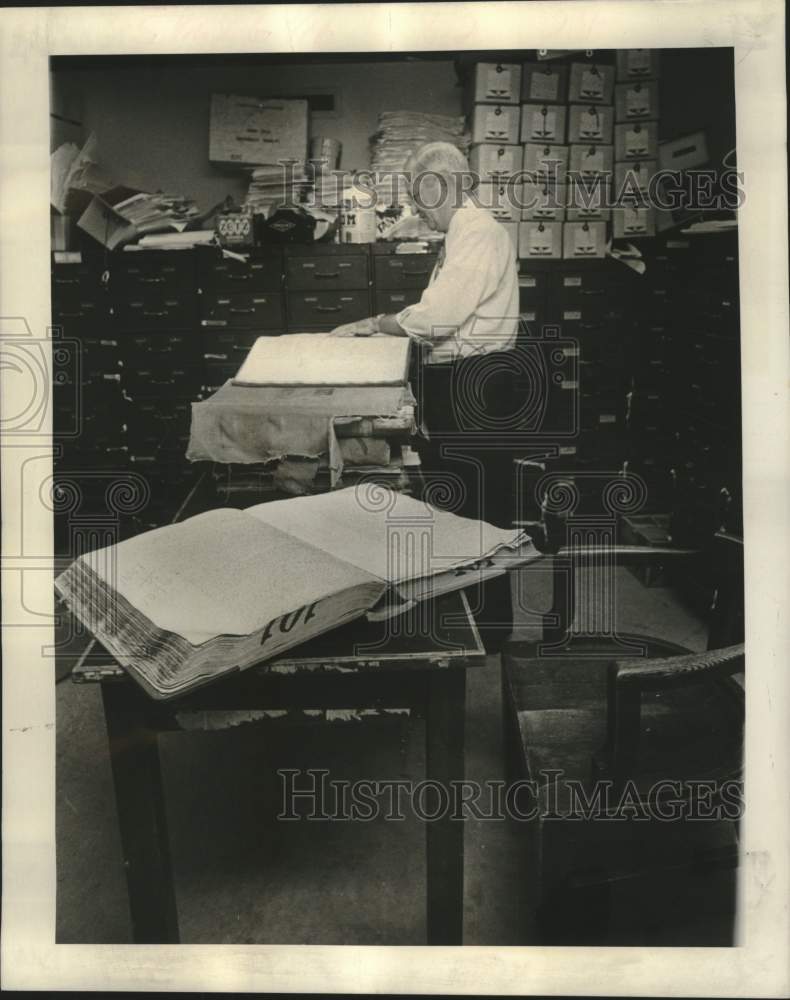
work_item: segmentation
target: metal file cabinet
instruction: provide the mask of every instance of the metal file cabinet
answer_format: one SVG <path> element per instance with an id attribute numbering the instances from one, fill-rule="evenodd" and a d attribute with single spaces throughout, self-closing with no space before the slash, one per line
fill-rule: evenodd
<path id="1" fill-rule="evenodd" d="M 284 262 L 286 281 L 286 311 L 288 330 L 295 332 L 327 331 L 337 326 L 370 316 L 372 312 L 371 290 L 372 284 L 368 244 L 314 244 L 310 245 L 287 245 L 284 252 Z"/>

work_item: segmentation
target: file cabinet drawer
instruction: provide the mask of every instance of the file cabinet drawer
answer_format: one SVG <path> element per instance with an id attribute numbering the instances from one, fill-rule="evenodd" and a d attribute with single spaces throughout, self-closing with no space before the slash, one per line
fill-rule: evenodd
<path id="1" fill-rule="evenodd" d="M 193 292 L 181 294 L 169 294 L 159 291 L 155 292 L 147 291 L 141 298 L 132 297 L 116 302 L 115 311 L 121 329 L 147 331 L 188 328 L 195 325 L 197 318 L 196 297 Z"/>
<path id="2" fill-rule="evenodd" d="M 325 292 L 307 293 L 293 292 L 288 295 L 288 319 L 289 329 L 295 333 L 299 327 L 321 327 L 329 329 L 342 324 L 365 318 L 371 315 L 370 298 L 367 291 L 327 291 Z"/>
<path id="3" fill-rule="evenodd" d="M 402 255 L 380 256 L 375 258 L 375 285 L 377 290 L 424 289 L 428 284 L 436 262 L 436 255 L 411 254 L 413 255 Z"/>
<path id="4" fill-rule="evenodd" d="M 134 366 L 145 365 L 152 356 L 177 366 L 186 363 L 192 358 L 199 356 L 200 339 L 199 334 L 178 334 L 166 332 L 161 334 L 150 335 L 138 333 L 127 335 L 118 341 L 122 347 L 125 363 Z"/>
<path id="5" fill-rule="evenodd" d="M 87 293 L 77 288 L 65 295 L 60 295 L 52 300 L 52 321 L 54 326 L 63 327 L 67 335 L 77 335 L 81 329 L 97 329 L 108 326 L 110 322 L 110 315 L 108 306 L 106 301 L 91 293 Z"/>
<path id="6" fill-rule="evenodd" d="M 149 364 L 136 370 L 127 371 L 124 376 L 124 389 L 127 395 L 134 399 L 138 397 L 166 397 L 174 400 L 194 398 L 201 383 L 203 372 L 202 365 L 171 367 L 165 367 L 155 364 Z"/>
<path id="7" fill-rule="evenodd" d="M 243 360 L 260 335 L 259 331 L 241 330 L 222 330 L 206 328 L 203 333 L 203 358 L 207 361 L 227 363 L 231 362 L 241 364 Z"/>
<path id="8" fill-rule="evenodd" d="M 52 269 L 52 281 L 53 289 L 63 290 L 77 287 L 83 289 L 90 288 L 96 291 L 101 285 L 101 269 L 97 262 L 91 263 L 82 261 L 78 263 L 54 263 Z"/>
<path id="9" fill-rule="evenodd" d="M 224 294 L 209 294 L 203 296 L 203 314 L 202 325 L 209 328 L 268 329 L 281 329 L 283 324 L 282 295 L 277 292 L 268 294 L 240 292 Z"/>
<path id="10" fill-rule="evenodd" d="M 111 286 L 114 296 L 119 299 L 141 297 L 148 288 L 164 293 L 194 294 L 195 286 L 195 261 L 191 253 L 181 251 L 168 253 L 159 251 L 146 253 L 146 251 L 119 255 L 112 265 L 111 276 Z"/>
<path id="11" fill-rule="evenodd" d="M 595 301 L 603 301 L 612 290 L 612 282 L 610 276 L 601 269 L 600 264 L 596 267 L 587 268 L 583 265 L 570 265 L 560 274 L 552 274 L 554 297 L 560 301 L 563 307 L 577 306 Z"/>
<path id="12" fill-rule="evenodd" d="M 210 360 L 205 362 L 204 375 L 202 380 L 201 391 L 200 395 L 206 398 L 214 393 L 237 374 L 240 364 L 232 364 L 225 362 Z"/>
<path id="13" fill-rule="evenodd" d="M 389 314 L 397 313 L 407 306 L 419 302 L 422 295 L 422 290 L 418 288 L 411 288 L 400 291 L 389 291 L 385 290 L 376 292 L 374 313 L 377 315 L 382 313 Z"/>
<path id="14" fill-rule="evenodd" d="M 521 309 L 531 306 L 539 307 L 544 305 L 548 289 L 550 275 L 545 272 L 520 273 L 518 277 L 519 289 L 519 304 Z"/>
<path id="15" fill-rule="evenodd" d="M 287 286 L 290 291 L 365 289 L 369 282 L 368 258 L 360 255 L 346 256 L 292 257 L 286 261 L 286 276 Z"/>
<path id="16" fill-rule="evenodd" d="M 277 251 L 258 257 L 254 257 L 245 262 L 223 257 L 218 257 L 214 254 L 205 254 L 199 258 L 198 269 L 198 281 L 204 292 L 277 292 L 281 290 L 283 269 L 282 254 Z"/>

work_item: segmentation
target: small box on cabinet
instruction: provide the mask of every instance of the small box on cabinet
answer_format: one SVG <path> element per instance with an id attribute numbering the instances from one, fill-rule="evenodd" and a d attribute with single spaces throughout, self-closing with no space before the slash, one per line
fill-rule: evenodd
<path id="1" fill-rule="evenodd" d="M 654 121 L 640 121 L 632 123 L 623 123 L 615 126 L 615 159 L 619 161 L 648 159 L 652 160 L 656 159 L 658 150 L 657 131 L 658 122 Z"/>
<path id="2" fill-rule="evenodd" d="M 652 180 L 658 169 L 656 160 L 642 160 L 631 162 L 615 162 L 615 183 L 617 192 L 625 195 L 636 192 L 646 193 Z"/>
<path id="3" fill-rule="evenodd" d="M 563 258 L 568 259 L 588 259 L 601 258 L 605 257 L 606 241 L 606 223 L 602 221 L 584 221 L 565 222 L 563 226 Z"/>
<path id="4" fill-rule="evenodd" d="M 567 93 L 567 66 L 549 63 L 535 63 L 524 63 L 522 75 L 522 87 L 521 100 L 526 103 L 548 103 L 561 104 L 565 102 Z"/>
<path id="5" fill-rule="evenodd" d="M 600 143 L 611 144 L 613 127 L 613 111 L 610 106 L 592 105 L 571 105 L 569 118 L 568 143 Z"/>
<path id="6" fill-rule="evenodd" d="M 521 189 L 522 185 L 503 181 L 490 181 L 479 184 L 475 193 L 483 207 L 487 209 L 496 220 L 502 222 L 519 221 L 521 216 Z"/>
<path id="7" fill-rule="evenodd" d="M 517 63 L 476 63 L 470 78 L 470 91 L 471 103 L 507 103 L 518 104 L 520 99 L 521 81 L 521 65 Z"/>
<path id="8" fill-rule="evenodd" d="M 524 259 L 560 259 L 562 255 L 562 222 L 547 222 L 535 220 L 536 221 L 524 221 L 519 224 L 519 258 Z"/>
<path id="9" fill-rule="evenodd" d="M 533 175 L 532 179 L 549 180 L 554 183 L 561 183 L 567 170 L 569 152 L 567 146 L 547 144 L 527 143 L 524 147 L 523 169 L 527 173 Z"/>
<path id="10" fill-rule="evenodd" d="M 522 219 L 530 220 L 562 221 L 565 217 L 566 207 L 566 185 L 556 185 L 545 182 L 539 183 L 532 181 L 527 181 L 521 187 L 520 195 L 522 208 Z"/>
<path id="11" fill-rule="evenodd" d="M 507 178 L 521 171 L 523 155 L 521 145 L 499 145 L 492 143 L 473 145 L 470 151 L 469 160 L 472 171 L 480 177 L 483 181 L 492 179 Z"/>
<path id="12" fill-rule="evenodd" d="M 659 99 L 657 82 L 649 80 L 638 81 L 618 83 L 615 88 L 615 116 L 617 122 L 625 122 L 634 120 L 657 119 L 659 115 Z"/>
<path id="13" fill-rule="evenodd" d="M 575 178 L 568 184 L 567 217 L 568 221 L 591 220 L 608 220 L 611 214 L 610 195 L 610 183 L 601 176 L 590 178 Z"/>
<path id="14" fill-rule="evenodd" d="M 633 205 L 614 208 L 613 213 L 613 234 L 616 239 L 654 236 L 656 230 L 654 212 L 652 208 Z"/>
<path id="15" fill-rule="evenodd" d="M 566 108 L 562 106 L 543 104 L 522 104 L 521 109 L 521 142 L 527 142 L 531 141 L 538 142 L 563 143 L 565 139 L 566 125 Z"/>
<path id="16" fill-rule="evenodd" d="M 658 148 L 658 156 L 659 164 L 662 169 L 682 170 L 703 165 L 708 161 L 708 155 L 705 131 L 701 131 L 670 141 L 661 143 Z"/>
<path id="17" fill-rule="evenodd" d="M 617 80 L 628 80 L 646 78 L 656 78 L 659 74 L 659 50 L 642 48 L 640 49 L 621 49 L 617 51 Z"/>
<path id="18" fill-rule="evenodd" d="M 607 104 L 612 104 L 615 73 L 614 66 L 591 63 L 572 63 L 570 69 L 568 96 L 569 102 Z"/>
<path id="19" fill-rule="evenodd" d="M 479 143 L 497 142 L 503 144 L 517 144 L 519 140 L 520 114 L 520 109 L 517 105 L 497 104 L 476 104 L 472 113 L 472 143 Z"/>
<path id="20" fill-rule="evenodd" d="M 591 176 L 611 174 L 613 167 L 614 158 L 612 145 L 600 144 L 585 145 L 575 144 L 570 146 L 570 172 L 587 177 Z"/>

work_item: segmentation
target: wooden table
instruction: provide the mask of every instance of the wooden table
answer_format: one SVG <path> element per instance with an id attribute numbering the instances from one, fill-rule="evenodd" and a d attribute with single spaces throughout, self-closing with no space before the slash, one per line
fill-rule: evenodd
<path id="1" fill-rule="evenodd" d="M 180 940 L 157 736 L 163 731 L 194 728 L 211 713 L 241 712 L 271 726 L 305 718 L 314 722 L 317 710 L 332 720 L 358 725 L 366 719 L 399 709 L 425 721 L 426 778 L 446 785 L 464 779 L 465 668 L 482 665 L 486 658 L 465 595 L 459 591 L 418 607 L 401 635 L 386 635 L 383 624 L 362 619 L 306 643 L 283 656 L 171 701 L 154 701 L 94 642 L 72 672 L 74 682 L 101 684 L 134 939 L 135 943 L 175 943 Z M 464 823 L 447 817 L 426 823 L 427 875 L 427 944 L 456 945 L 462 944 Z"/>

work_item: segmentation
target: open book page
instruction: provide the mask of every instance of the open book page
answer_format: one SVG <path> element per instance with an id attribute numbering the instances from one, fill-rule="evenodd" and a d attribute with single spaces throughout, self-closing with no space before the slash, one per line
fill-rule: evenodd
<path id="1" fill-rule="evenodd" d="M 245 636 L 261 630 L 274 619 L 361 584 L 375 583 L 364 570 L 352 565 L 237 509 L 221 509 L 202 514 L 177 524 L 151 531 L 81 557 L 88 567 L 129 604 L 160 629 L 177 634 L 195 646 L 221 635 Z"/>
<path id="2" fill-rule="evenodd" d="M 340 338 L 325 334 L 294 334 L 277 337 L 259 337 L 232 382 L 245 385 L 393 385 L 405 383 L 407 374 L 409 338 L 384 336 L 357 338 Z"/>
<path id="3" fill-rule="evenodd" d="M 451 571 L 460 566 L 473 564 L 504 550 L 533 551 L 522 532 L 502 529 L 474 519 L 462 518 L 381 486 L 367 484 L 317 496 L 276 501 L 247 508 L 246 513 L 304 541 L 314 548 L 336 555 L 367 573 L 399 588 L 406 582 Z M 529 557 L 522 555 L 519 561 L 523 563 Z"/>

